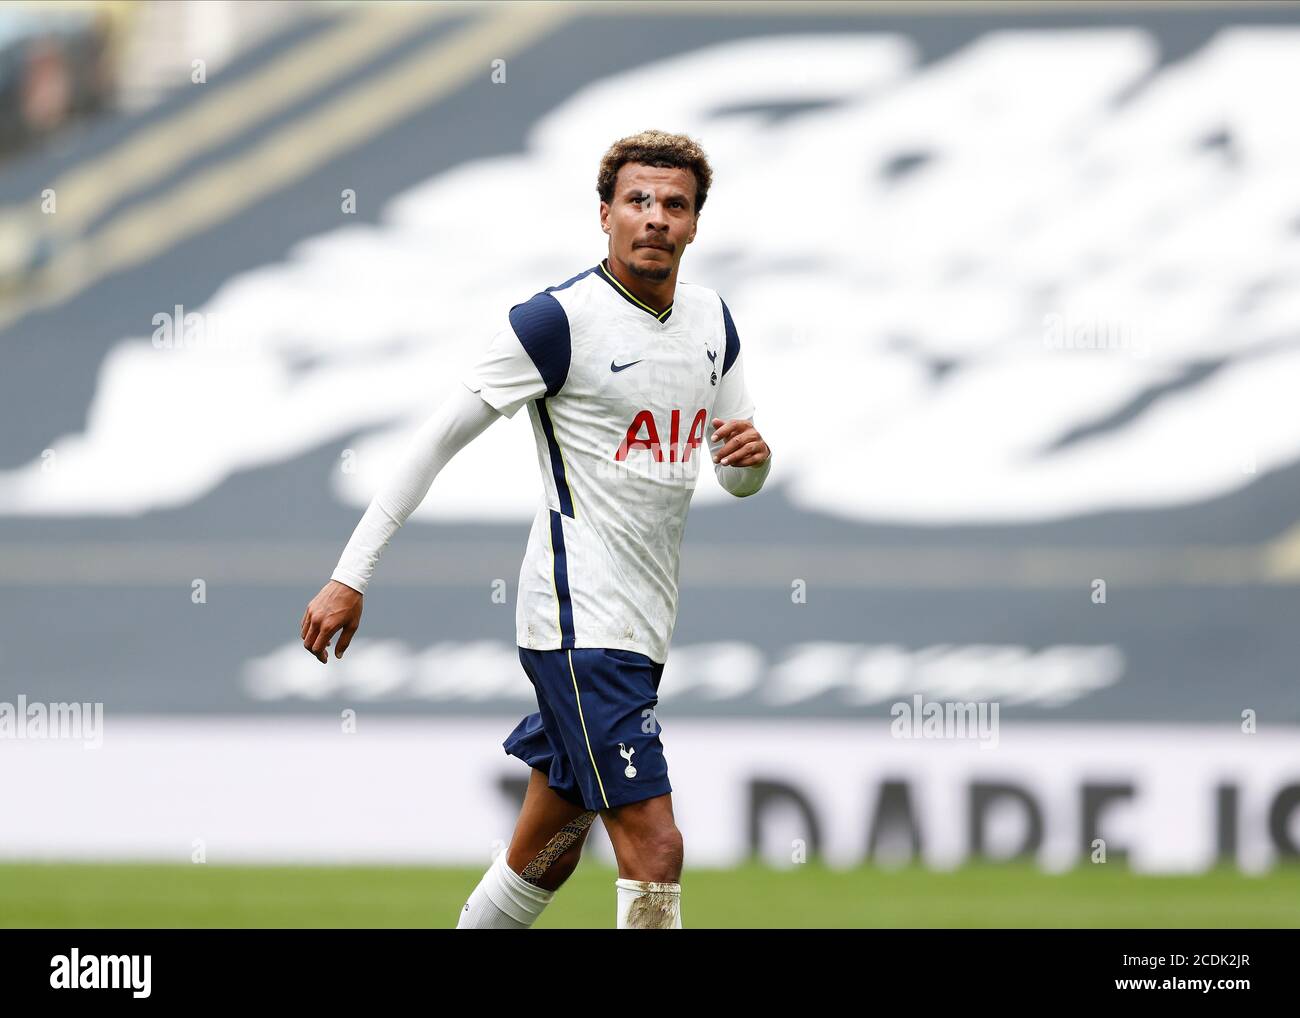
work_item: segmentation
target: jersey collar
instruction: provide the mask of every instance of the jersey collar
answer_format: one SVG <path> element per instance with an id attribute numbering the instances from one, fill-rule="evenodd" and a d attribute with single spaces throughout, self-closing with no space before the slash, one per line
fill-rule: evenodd
<path id="1" fill-rule="evenodd" d="M 615 277 L 610 270 L 607 257 L 601 261 L 595 268 L 596 274 L 609 283 L 620 296 L 661 323 L 666 322 L 671 315 L 674 306 L 671 302 L 668 307 L 658 312 L 631 294 Z"/>

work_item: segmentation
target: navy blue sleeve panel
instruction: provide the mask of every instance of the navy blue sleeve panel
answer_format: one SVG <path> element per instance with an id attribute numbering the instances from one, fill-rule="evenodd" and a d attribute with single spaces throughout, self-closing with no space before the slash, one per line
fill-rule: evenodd
<path id="1" fill-rule="evenodd" d="M 558 394 L 566 381 L 571 361 L 571 335 L 567 315 L 557 299 L 548 292 L 541 292 L 523 303 L 512 307 L 509 313 L 510 324 L 525 350 L 529 355 L 547 387 L 546 396 L 552 397 Z"/>
<path id="2" fill-rule="evenodd" d="M 725 301 L 719 298 L 722 305 L 722 309 L 725 333 L 725 342 L 726 346 L 722 372 L 724 376 L 729 371 L 740 351 L 740 343 L 733 319 Z"/>

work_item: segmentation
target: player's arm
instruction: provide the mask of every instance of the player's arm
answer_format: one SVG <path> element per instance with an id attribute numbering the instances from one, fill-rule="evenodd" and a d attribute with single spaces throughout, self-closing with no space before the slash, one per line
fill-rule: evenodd
<path id="1" fill-rule="evenodd" d="M 340 658 L 360 625 L 363 595 L 383 550 L 397 530 L 422 502 L 438 472 L 456 453 L 500 417 L 511 418 L 522 406 L 543 395 L 556 395 L 568 371 L 568 325 L 562 308 L 550 293 L 542 293 L 513 309 L 451 396 L 418 431 L 399 470 L 372 501 L 355 530 L 329 582 L 310 603 L 301 623 L 304 646 L 323 663 L 328 661 L 327 647 L 336 632 L 342 631 L 334 652 Z"/>
<path id="2" fill-rule="evenodd" d="M 341 658 L 360 624 L 363 596 L 380 557 L 394 534 L 422 502 L 438 473 L 454 455 L 501 416 L 496 409 L 465 385 L 457 385 L 450 396 L 418 430 L 397 470 L 370 503 L 347 544 L 329 582 L 308 605 L 300 626 L 304 647 L 325 664 L 328 660 L 328 647 L 336 632 L 340 633 L 334 655 Z"/>
<path id="3" fill-rule="evenodd" d="M 724 489 L 738 497 L 748 497 L 761 489 L 770 471 L 771 450 L 753 423 L 754 405 L 745 380 L 744 355 L 729 308 L 721 302 L 725 339 L 725 352 L 710 431 L 709 444 L 718 480 Z"/>

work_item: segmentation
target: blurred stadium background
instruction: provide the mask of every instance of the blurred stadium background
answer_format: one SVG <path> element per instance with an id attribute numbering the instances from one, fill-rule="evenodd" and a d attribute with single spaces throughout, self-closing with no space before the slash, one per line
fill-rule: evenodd
<path id="1" fill-rule="evenodd" d="M 526 424 L 500 423 L 450 465 L 384 557 L 349 658 L 322 667 L 300 647 L 298 621 L 410 433 L 446 395 L 502 310 L 600 260 L 595 166 L 610 141 L 649 126 L 692 134 L 712 157 L 716 182 L 681 277 L 718 289 L 734 310 L 774 471 L 762 495 L 739 503 L 702 477 L 683 550 L 681 610 L 659 708 L 687 853 L 685 925 L 1300 925 L 1300 711 L 1296 619 L 1300 605 L 1300 120 L 1300 8 L 1289 4 L 349 4 L 104 2 L 4 4 L 0 28 L 0 723 L 0 925 L 448 925 L 492 854 L 508 841 L 527 773 L 499 744 L 533 701 L 513 649 L 514 587 L 539 480 Z M 612 851 L 597 829 L 582 867 L 541 925 L 613 925 Z M 900 738 L 895 721 L 918 703 L 996 705 L 998 726 L 975 738 Z M 103 704 L 100 731 L 42 739 L 31 705 Z"/>

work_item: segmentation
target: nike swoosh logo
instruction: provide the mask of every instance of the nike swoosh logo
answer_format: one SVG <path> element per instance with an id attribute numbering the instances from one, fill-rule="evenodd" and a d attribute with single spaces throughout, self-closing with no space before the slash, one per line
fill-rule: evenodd
<path id="1" fill-rule="evenodd" d="M 643 359 L 620 365 L 617 364 L 613 361 L 611 361 L 611 372 L 619 372 L 637 364 L 641 363 Z"/>

